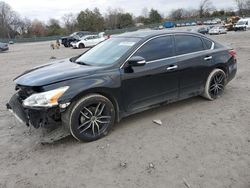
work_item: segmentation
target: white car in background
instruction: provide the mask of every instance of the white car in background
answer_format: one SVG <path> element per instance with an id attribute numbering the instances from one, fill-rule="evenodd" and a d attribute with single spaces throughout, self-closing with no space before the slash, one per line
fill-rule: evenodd
<path id="1" fill-rule="evenodd" d="M 104 33 L 100 33 L 99 35 L 87 35 L 81 38 L 80 37 L 80 41 L 70 43 L 72 44 L 70 45 L 74 48 L 85 48 L 92 47 L 104 41 L 105 39 L 106 41 L 106 36 L 105 38 Z"/>
<path id="2" fill-rule="evenodd" d="M 247 31 L 245 30 L 250 29 L 250 18 L 243 18 L 245 19 L 240 19 L 236 24 L 234 27 L 235 32 L 236 31 L 241 30 Z"/>
<path id="3" fill-rule="evenodd" d="M 211 35 L 216 34 L 226 34 L 227 32 L 226 28 L 223 26 L 214 26 L 214 27 L 210 29 L 208 33 Z"/>

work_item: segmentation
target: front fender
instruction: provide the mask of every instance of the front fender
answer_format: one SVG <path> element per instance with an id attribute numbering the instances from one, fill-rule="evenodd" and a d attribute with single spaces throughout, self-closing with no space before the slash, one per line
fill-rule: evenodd
<path id="1" fill-rule="evenodd" d="M 97 73 L 94 75 L 86 77 L 82 77 L 64 81 L 50 85 L 44 86 L 42 89 L 46 91 L 61 87 L 68 86 L 69 86 L 69 89 L 60 97 L 58 102 L 60 103 L 64 103 L 71 102 L 76 98 L 83 95 L 85 93 L 89 91 L 95 92 L 102 91 L 108 92 L 112 94 L 117 94 L 117 90 L 119 90 L 121 83 L 120 78 L 120 74 L 119 70 L 106 71 L 102 70 L 104 71 Z"/>

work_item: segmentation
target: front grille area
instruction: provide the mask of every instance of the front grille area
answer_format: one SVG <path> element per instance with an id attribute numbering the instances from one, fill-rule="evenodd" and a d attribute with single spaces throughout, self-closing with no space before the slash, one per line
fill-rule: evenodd
<path id="1" fill-rule="evenodd" d="M 35 88 L 24 86 L 17 85 L 16 88 L 16 90 L 19 92 L 17 92 L 20 98 L 23 100 L 30 96 L 31 95 L 38 92 L 39 91 L 35 91 Z"/>

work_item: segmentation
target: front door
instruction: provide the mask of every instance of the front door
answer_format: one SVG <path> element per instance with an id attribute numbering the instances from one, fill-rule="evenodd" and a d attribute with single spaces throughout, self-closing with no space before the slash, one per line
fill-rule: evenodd
<path id="1" fill-rule="evenodd" d="M 174 47 L 173 36 L 169 35 L 166 36 L 158 37 L 149 41 L 140 48 L 133 56 L 139 56 L 144 57 L 147 63 L 144 66 L 123 68 L 121 73 L 123 96 L 123 100 L 126 111 L 129 112 L 140 111 L 140 109 L 146 108 L 152 105 L 163 102 L 167 101 L 176 100 L 178 96 L 178 67 L 176 64 L 175 58 L 171 58 L 174 54 Z"/>

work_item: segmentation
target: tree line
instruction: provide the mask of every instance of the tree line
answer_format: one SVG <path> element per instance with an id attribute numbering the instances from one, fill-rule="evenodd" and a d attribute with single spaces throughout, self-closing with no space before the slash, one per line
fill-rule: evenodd
<path id="1" fill-rule="evenodd" d="M 238 8 L 238 11 L 228 10 L 223 9 L 217 10 L 210 0 L 201 0 L 199 6 L 195 9 L 187 9 L 183 8 L 172 10 L 165 18 L 157 9 L 151 9 L 143 8 L 141 15 L 136 17 L 132 14 L 119 8 L 114 9 L 110 8 L 107 10 L 105 14 L 101 14 L 99 8 L 94 8 L 93 10 L 87 9 L 80 11 L 77 15 L 70 13 L 64 15 L 60 20 L 52 18 L 47 22 L 35 19 L 36 20 L 31 20 L 28 18 L 21 18 L 18 13 L 13 10 L 10 5 L 0 0 L 0 38 L 7 38 L 45 36 L 66 35 L 78 30 L 83 30 L 87 31 L 98 32 L 107 30 L 120 29 L 132 27 L 138 24 L 149 24 L 160 23 L 165 20 L 177 20 L 193 18 L 214 17 L 219 16 L 250 15 L 250 0 L 234 0 Z"/>

